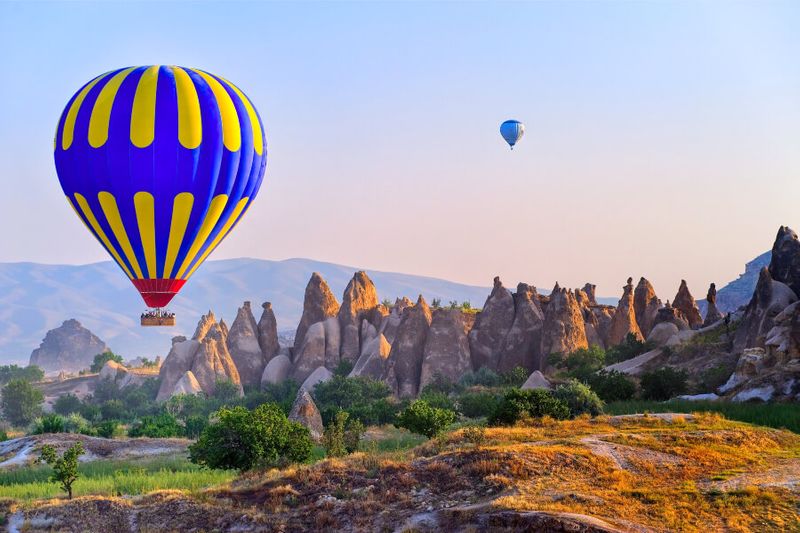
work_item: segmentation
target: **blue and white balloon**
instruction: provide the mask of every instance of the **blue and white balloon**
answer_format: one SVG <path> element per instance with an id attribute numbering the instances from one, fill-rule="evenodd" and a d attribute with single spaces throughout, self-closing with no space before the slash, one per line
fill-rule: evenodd
<path id="1" fill-rule="evenodd" d="M 525 130 L 524 124 L 516 120 L 507 120 L 500 125 L 500 132 L 505 141 L 509 144 L 512 150 L 516 143 L 523 137 Z"/>

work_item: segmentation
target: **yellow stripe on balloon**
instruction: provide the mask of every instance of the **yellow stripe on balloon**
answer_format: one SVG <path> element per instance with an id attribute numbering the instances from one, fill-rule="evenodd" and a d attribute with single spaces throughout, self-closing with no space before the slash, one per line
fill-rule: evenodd
<path id="1" fill-rule="evenodd" d="M 62 133 L 62 149 L 67 150 L 71 145 L 73 141 L 75 123 L 77 118 L 78 113 L 83 102 L 88 93 L 94 86 L 108 75 L 108 72 L 99 76 L 86 85 L 78 94 L 71 104 L 66 116 Z"/>
<path id="2" fill-rule="evenodd" d="M 120 245 L 129 263 L 133 268 L 136 275 L 137 279 L 143 279 L 143 274 L 136 258 L 123 223 L 121 219 L 116 201 L 113 195 L 104 191 L 98 192 L 98 199 L 107 221 L 117 241 Z"/>
<path id="3" fill-rule="evenodd" d="M 184 238 L 185 233 L 191 213 L 193 204 L 193 194 L 186 192 L 177 194 L 173 202 L 173 207 L 167 252 L 164 269 L 163 278 L 170 279 L 175 262 Z"/>
<path id="4" fill-rule="evenodd" d="M 200 265 L 204 262 L 207 257 L 227 234 L 238 219 L 247 205 L 249 198 L 242 198 L 237 204 L 235 208 L 215 238 L 207 248 L 188 273 L 186 274 L 185 279 L 188 279 Z"/>
<path id="5" fill-rule="evenodd" d="M 198 148 L 202 140 L 202 120 L 198 95 L 194 84 L 190 76 L 181 67 L 173 67 L 174 76 L 176 84 L 178 116 L 178 135 L 180 144 L 184 147 L 190 149 Z"/>
<path id="6" fill-rule="evenodd" d="M 138 83 L 133 102 L 130 127 L 130 138 L 133 145 L 139 148 L 144 148 L 153 143 L 155 127 L 156 92 L 160 65 L 148 67 L 142 75 Z"/>
<path id="7" fill-rule="evenodd" d="M 223 132 L 223 144 L 229 151 L 234 152 L 240 149 L 241 143 L 241 130 L 238 115 L 233 101 L 228 93 L 218 80 L 204 72 L 194 69 L 192 70 L 202 77 L 210 87 L 215 97 L 219 109 L 222 122 Z"/>
<path id="8" fill-rule="evenodd" d="M 129 278 L 133 279 L 133 276 L 128 268 L 123 261 L 118 252 L 113 246 L 96 219 L 86 199 L 80 193 L 75 193 L 74 196 L 81 210 L 88 221 L 95 234 L 107 250 L 119 265 L 125 272 Z"/>
<path id="9" fill-rule="evenodd" d="M 136 67 L 131 67 L 120 72 L 113 76 L 100 92 L 97 99 L 94 104 L 89 124 L 88 138 L 90 146 L 98 148 L 104 145 L 108 138 L 108 132 L 111 112 L 114 101 L 119 88 L 124 80 Z"/>
<path id="10" fill-rule="evenodd" d="M 197 235 L 184 260 L 175 278 L 183 278 L 184 274 L 207 239 L 218 221 L 227 202 L 228 196 L 224 194 L 220 194 L 213 198 L 208 209 L 204 220 Z"/>
<path id="11" fill-rule="evenodd" d="M 134 194 L 134 202 L 140 236 L 148 271 L 149 279 L 157 279 L 156 254 L 155 225 L 154 200 L 152 194 L 143 191 Z"/>
<path id="12" fill-rule="evenodd" d="M 250 101 L 234 84 L 223 78 L 221 78 L 239 97 L 242 101 L 247 111 L 250 121 L 253 133 L 254 148 L 257 154 L 261 156 L 263 149 L 263 135 L 260 123 L 256 112 Z"/>

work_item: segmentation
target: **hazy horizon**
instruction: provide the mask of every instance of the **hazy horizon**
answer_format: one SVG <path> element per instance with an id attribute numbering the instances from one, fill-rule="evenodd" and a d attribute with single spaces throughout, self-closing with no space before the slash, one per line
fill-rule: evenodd
<path id="1" fill-rule="evenodd" d="M 487 286 L 497 274 L 509 288 L 522 280 L 549 290 L 556 281 L 570 288 L 593 282 L 602 296 L 618 296 L 627 277 L 648 277 L 662 300 L 672 299 L 682 278 L 700 300 L 711 281 L 723 286 L 743 271 L 744 264 L 770 248 L 780 224 L 800 229 L 800 150 L 800 31 L 800 4 L 785 2 L 741 3 L 558 3 L 204 4 L 202 11 L 187 3 L 4 3 L 0 7 L 0 94 L 6 105 L 0 133 L 0 211 L 7 226 L 0 248 L 0 262 L 83 264 L 109 260 L 64 201 L 53 166 L 52 143 L 56 122 L 69 98 L 81 85 L 101 72 L 126 65 L 171 64 L 201 67 L 230 79 L 249 95 L 265 123 L 269 155 L 264 186 L 248 214 L 211 258 L 308 259 Z M 512 153 L 500 138 L 498 124 L 510 117 L 526 123 L 526 135 Z"/>

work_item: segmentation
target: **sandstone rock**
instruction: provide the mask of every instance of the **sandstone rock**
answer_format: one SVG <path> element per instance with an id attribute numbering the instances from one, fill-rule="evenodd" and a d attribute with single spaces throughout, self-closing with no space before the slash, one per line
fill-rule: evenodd
<path id="1" fill-rule="evenodd" d="M 160 387 L 156 399 L 158 401 L 164 401 L 171 397 L 177 383 L 186 371 L 190 370 L 193 365 L 195 355 L 201 343 L 194 339 L 187 340 L 185 336 L 177 336 L 172 339 L 172 348 L 161 366 L 159 375 L 160 383 Z"/>
<path id="2" fill-rule="evenodd" d="M 505 338 L 513 324 L 515 313 L 514 299 L 509 291 L 503 287 L 499 277 L 495 277 L 493 290 L 487 299 L 482 310 L 476 318 L 473 328 L 469 334 L 469 343 L 473 368 L 477 369 L 486 366 L 493 370 L 496 369 Z"/>
<path id="3" fill-rule="evenodd" d="M 716 288 L 714 283 L 711 283 L 708 291 L 706 300 L 707 304 L 706 316 L 703 325 L 705 327 L 709 326 L 723 319 L 723 314 L 718 309 L 716 303 Z"/>
<path id="4" fill-rule="evenodd" d="M 513 322 L 505 337 L 497 366 L 498 372 L 509 372 L 518 366 L 530 371 L 541 369 L 541 334 L 545 316 L 539 306 L 536 288 L 520 282 L 513 297 L 514 305 L 514 317 Z M 588 297 L 581 291 L 582 296 L 588 304 Z"/>
<path id="5" fill-rule="evenodd" d="M 298 353 L 305 338 L 307 329 L 314 323 L 321 322 L 331 317 L 335 317 L 339 310 L 339 304 L 325 281 L 317 272 L 312 274 L 305 290 L 303 313 L 297 328 L 295 336 L 294 353 Z"/>
<path id="6" fill-rule="evenodd" d="M 413 303 L 406 297 L 396 299 L 394 306 L 390 309 L 388 314 L 382 319 L 380 327 L 378 329 L 379 333 L 383 334 L 389 343 L 392 344 L 394 340 L 397 330 L 402 319 L 402 313 L 405 308 L 413 306 Z"/>
<path id="7" fill-rule="evenodd" d="M 396 337 L 390 352 L 390 366 L 396 380 L 396 385 L 399 396 L 404 398 L 415 397 L 419 391 L 419 382 L 422 362 L 424 357 L 424 349 L 429 329 L 432 319 L 431 312 L 424 298 L 420 295 L 416 304 L 403 310 L 402 319 L 397 331 Z"/>
<path id="8" fill-rule="evenodd" d="M 628 278 L 628 282 L 623 289 L 623 296 L 620 298 L 617 309 L 612 319 L 606 342 L 607 347 L 615 346 L 623 342 L 629 334 L 633 334 L 638 340 L 643 340 L 642 334 L 637 324 L 634 306 L 634 300 L 632 278 Z"/>
<path id="9" fill-rule="evenodd" d="M 593 315 L 593 319 L 587 319 L 586 322 L 592 322 L 593 327 L 602 341 L 597 345 L 605 348 L 605 340 L 608 336 L 613 318 L 616 312 L 616 308 L 612 306 L 602 305 L 595 305 L 590 307 L 591 314 Z M 587 340 L 591 345 L 592 343 L 587 334 Z"/>
<path id="10" fill-rule="evenodd" d="M 206 335 L 211 327 L 218 324 L 213 312 L 210 309 L 207 314 L 203 315 L 199 321 L 192 339 L 200 342 Z M 224 334 L 227 328 L 223 327 L 221 331 Z"/>
<path id="11" fill-rule="evenodd" d="M 308 391 L 304 389 L 300 389 L 288 416 L 289 420 L 299 423 L 309 429 L 312 439 L 317 442 L 321 440 L 324 430 L 324 428 L 320 412 Z"/>
<path id="12" fill-rule="evenodd" d="M 283 354 L 278 354 L 269 361 L 266 366 L 262 375 L 261 382 L 261 386 L 262 388 L 269 384 L 277 384 L 286 380 L 291 372 L 292 364 L 288 356 Z"/>
<path id="13" fill-rule="evenodd" d="M 170 395 L 171 396 L 175 396 L 184 394 L 189 395 L 195 395 L 203 393 L 202 388 L 194 375 L 191 371 L 186 371 L 181 377 L 175 385 Z"/>
<path id="14" fill-rule="evenodd" d="M 226 338 L 226 343 L 231 357 L 237 369 L 243 386 L 254 387 L 259 386 L 262 374 L 266 363 L 259 342 L 259 333 L 257 324 L 251 310 L 250 301 L 245 301 L 242 307 L 238 309 L 237 315 Z"/>
<path id="15" fill-rule="evenodd" d="M 590 305 L 598 305 L 596 299 L 596 285 L 588 283 L 586 283 L 583 288 L 583 292 L 587 295 Z"/>
<path id="16" fill-rule="evenodd" d="M 321 366 L 316 369 L 305 379 L 300 387 L 300 390 L 305 390 L 311 392 L 317 384 L 328 381 L 333 377 L 333 373 L 326 368 Z"/>
<path id="17" fill-rule="evenodd" d="M 354 377 L 363 376 L 378 380 L 383 379 L 387 371 L 387 364 L 391 349 L 391 345 L 383 334 L 378 334 L 378 336 L 371 339 L 367 342 L 363 344 L 361 354 L 348 377 Z"/>
<path id="18" fill-rule="evenodd" d="M 76 372 L 90 368 L 95 355 L 109 351 L 105 343 L 90 331 L 82 326 L 77 320 L 71 319 L 65 321 L 57 328 L 48 331 L 39 347 L 31 353 L 29 364 L 39 366 L 47 373 L 56 373 L 61 371 Z"/>
<path id="19" fill-rule="evenodd" d="M 790 287 L 795 294 L 800 294 L 800 241 L 796 233 L 788 227 L 781 226 L 778 232 L 773 246 L 769 270 L 770 274 L 775 281 L 781 282 Z"/>
<path id="20" fill-rule="evenodd" d="M 304 339 L 295 352 L 294 357 L 294 367 L 292 372 L 292 376 L 297 382 L 301 382 L 307 378 L 315 369 L 321 366 L 325 366 L 326 358 L 326 343 L 325 326 L 324 322 L 316 322 L 307 328 Z"/>
<path id="21" fill-rule="evenodd" d="M 109 360 L 104 364 L 99 373 L 98 376 L 100 380 L 107 380 L 116 381 L 119 374 L 128 373 L 128 369 L 123 365 L 113 360 Z"/>
<path id="22" fill-rule="evenodd" d="M 542 344 L 541 353 L 543 360 L 549 355 L 555 353 L 566 355 L 580 348 L 588 348 L 583 318 L 580 308 L 571 291 L 561 288 L 556 284 L 551 294 L 545 313 L 545 317 L 542 332 Z"/>
<path id="23" fill-rule="evenodd" d="M 552 386 L 549 380 L 548 381 L 541 371 L 537 370 L 532 373 L 521 387 L 522 390 L 541 389 L 550 390 Z"/>
<path id="24" fill-rule="evenodd" d="M 662 322 L 652 328 L 650 334 L 647 338 L 647 342 L 651 342 L 657 346 L 663 346 L 675 335 L 680 331 L 674 323 L 670 322 Z"/>
<path id="25" fill-rule="evenodd" d="M 681 311 L 675 308 L 667 301 L 664 307 L 658 310 L 654 323 L 654 327 L 659 324 L 668 322 L 674 324 L 679 331 L 690 329 L 688 321 L 686 320 Z"/>
<path id="26" fill-rule="evenodd" d="M 418 389 L 421 390 L 433 381 L 437 375 L 455 383 L 467 372 L 471 370 L 471 361 L 464 314 L 460 309 L 437 309 L 433 313 L 424 348 Z"/>
<path id="27" fill-rule="evenodd" d="M 768 269 L 763 268 L 760 274 L 756 289 L 750 302 L 744 311 L 744 315 L 736 331 L 734 342 L 734 351 L 738 353 L 747 348 L 764 348 L 766 339 L 766 335 L 775 324 L 773 319 L 790 304 L 797 301 L 797 297 L 789 286 L 778 281 L 773 280 Z"/>
<path id="28" fill-rule="evenodd" d="M 681 284 L 673 302 L 672 306 L 680 311 L 692 329 L 698 328 L 702 326 L 703 320 L 696 302 L 690 292 L 685 280 L 681 280 Z"/>
<path id="29" fill-rule="evenodd" d="M 363 270 L 355 273 L 353 277 L 348 284 L 343 295 L 342 305 L 339 309 L 338 316 L 341 332 L 341 345 L 340 352 L 341 360 L 355 362 L 360 354 L 360 345 L 359 328 L 364 315 L 378 307 L 378 301 L 377 292 L 372 281 Z"/>
<path id="30" fill-rule="evenodd" d="M 272 359 L 279 352 L 280 348 L 277 330 L 277 323 L 275 315 L 273 311 L 271 302 L 263 302 L 262 307 L 263 311 L 257 326 L 259 344 L 263 357 L 265 363 Z"/>
<path id="31" fill-rule="evenodd" d="M 634 292 L 634 309 L 637 324 L 643 337 L 647 337 L 653 327 L 658 310 L 662 306 L 661 301 L 657 298 L 652 284 L 645 278 L 641 277 Z"/>
<path id="32" fill-rule="evenodd" d="M 229 381 L 238 387 L 240 396 L 243 395 L 241 380 L 237 368 L 228 351 L 223 332 L 218 325 L 212 325 L 208 330 L 206 335 L 201 341 L 192 365 L 191 370 L 203 390 L 207 395 L 212 396 L 216 390 L 217 381 Z"/>

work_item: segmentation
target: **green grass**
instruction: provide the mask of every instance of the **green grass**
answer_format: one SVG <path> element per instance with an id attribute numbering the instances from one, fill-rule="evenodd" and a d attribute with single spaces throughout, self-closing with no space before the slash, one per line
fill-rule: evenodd
<path id="1" fill-rule="evenodd" d="M 157 490 L 174 489 L 193 491 L 228 482 L 235 477 L 235 472 L 229 471 L 205 469 L 191 463 L 183 456 L 170 456 L 138 461 L 95 461 L 79 465 L 80 476 L 73 486 L 75 495 L 138 495 Z M 58 485 L 48 481 L 51 468 L 43 466 L 23 467 L 0 472 L 0 498 L 10 498 L 24 500 L 51 498 L 63 495 Z"/>
<path id="2" fill-rule="evenodd" d="M 795 404 L 761 403 L 739 403 L 715 401 L 699 401 L 671 400 L 667 402 L 645 401 L 635 401 L 613 402 L 606 405 L 605 412 L 612 415 L 641 413 L 646 412 L 656 413 L 663 412 L 681 412 L 686 413 L 707 411 L 720 413 L 728 419 L 781 429 L 787 429 L 796 433 L 800 433 L 800 408 Z"/>

